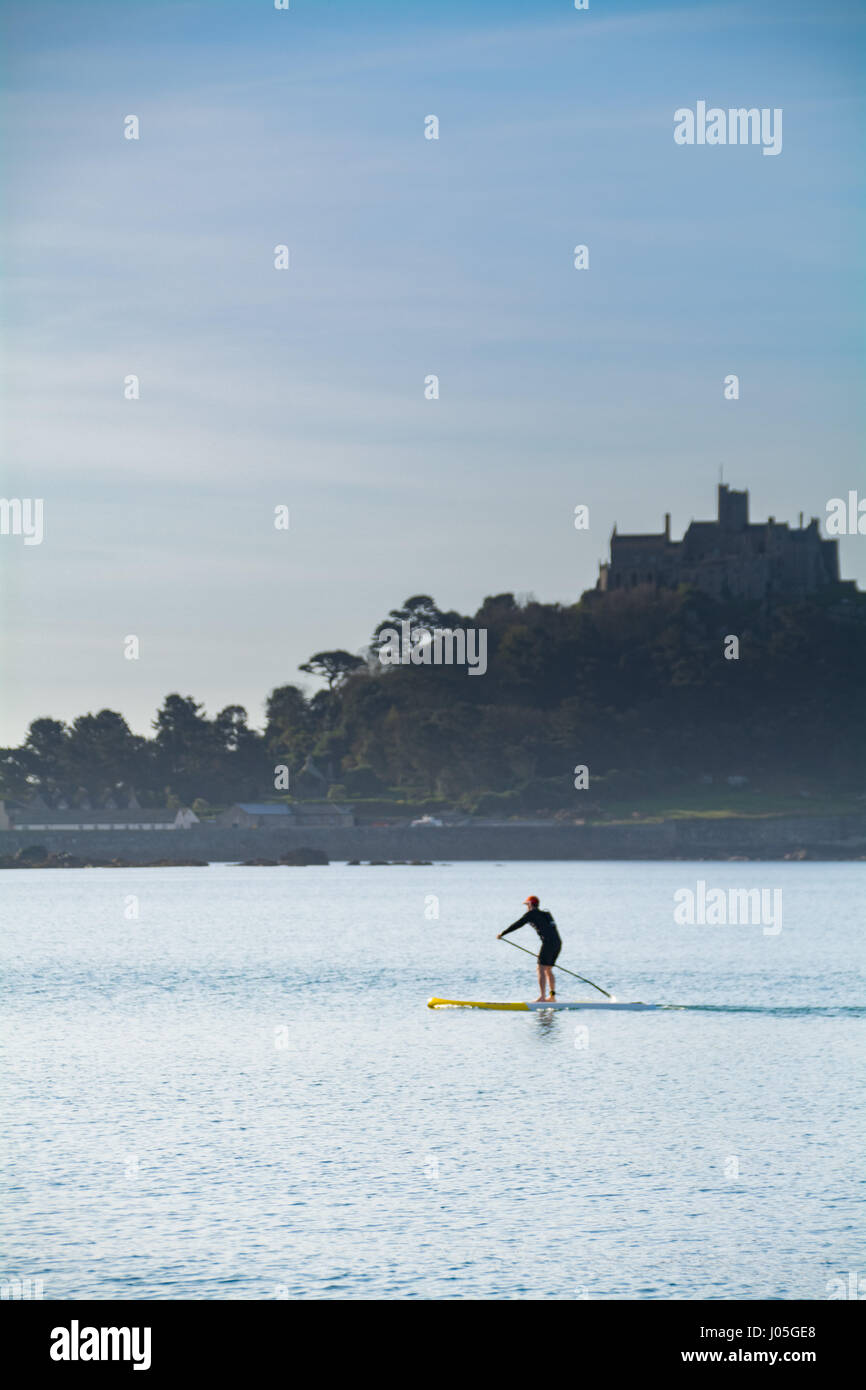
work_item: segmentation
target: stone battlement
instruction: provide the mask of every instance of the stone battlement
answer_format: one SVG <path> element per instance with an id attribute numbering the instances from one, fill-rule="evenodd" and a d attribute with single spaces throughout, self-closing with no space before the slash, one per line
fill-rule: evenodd
<path id="1" fill-rule="evenodd" d="M 680 541 L 671 540 L 669 514 L 662 534 L 620 535 L 614 527 L 610 542 L 610 562 L 601 565 L 596 588 L 604 592 L 648 584 L 671 589 L 685 583 L 718 599 L 734 597 L 760 601 L 777 596 L 803 598 L 839 580 L 838 542 L 821 538 L 816 517 L 794 529 L 772 517 L 762 523 L 748 522 L 748 491 L 736 492 L 721 483 L 718 488 L 717 521 L 692 521 Z"/>

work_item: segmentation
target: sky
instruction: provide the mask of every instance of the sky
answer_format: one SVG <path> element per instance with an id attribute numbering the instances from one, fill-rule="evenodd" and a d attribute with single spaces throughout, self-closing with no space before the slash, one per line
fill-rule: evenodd
<path id="1" fill-rule="evenodd" d="M 389 610 L 418 592 L 465 614 L 503 590 L 569 604 L 594 583 L 612 531 L 661 531 L 666 510 L 677 538 L 691 519 L 713 519 L 718 478 L 751 492 L 751 519 L 825 518 L 828 499 L 866 488 L 862 457 L 862 215 L 861 6 L 847 2 L 658 3 L 566 0 L 355 3 L 350 0 L 293 0 L 287 12 L 267 0 L 141 0 L 138 4 L 45 2 L 3 6 L 3 497 L 44 499 L 43 543 L 0 535 L 3 684 L 0 743 L 18 744 L 32 719 L 115 708 L 142 734 L 168 691 L 202 699 L 209 713 L 240 703 L 259 727 L 268 691 L 289 682 L 316 689 L 296 668 L 318 649 L 360 649 Z M 752 146 L 677 146 L 673 112 L 703 100 L 710 106 L 783 109 L 783 148 L 775 158 Z M 841 538 L 842 577 L 866 581 L 866 536 Z M 574 529 L 575 505 L 589 506 L 589 530 Z M 740 399 L 723 398 L 728 373 L 740 377 Z M 574 269 L 575 245 L 589 246 L 589 269 Z M 274 269 L 275 246 L 289 246 L 289 270 Z M 274 528 L 275 507 L 289 507 L 289 530 Z M 127 376 L 139 377 L 140 399 L 124 399 Z M 127 116 L 139 117 L 139 140 L 124 138 Z M 424 138 L 429 115 L 439 118 L 439 140 Z M 425 398 L 425 378 L 437 375 L 439 399 Z M 139 638 L 138 660 L 123 655 L 129 635 Z"/>

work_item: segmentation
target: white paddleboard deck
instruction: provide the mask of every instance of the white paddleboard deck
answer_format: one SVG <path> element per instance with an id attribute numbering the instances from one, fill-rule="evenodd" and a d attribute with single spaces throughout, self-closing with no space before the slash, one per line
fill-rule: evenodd
<path id="1" fill-rule="evenodd" d="M 427 1002 L 428 1008 L 471 1008 L 504 1011 L 520 1011 L 569 1010 L 644 1011 L 657 1009 L 661 1006 L 639 1002 L 598 1001 L 550 1002 L 491 1002 L 441 999 L 433 996 Z"/>

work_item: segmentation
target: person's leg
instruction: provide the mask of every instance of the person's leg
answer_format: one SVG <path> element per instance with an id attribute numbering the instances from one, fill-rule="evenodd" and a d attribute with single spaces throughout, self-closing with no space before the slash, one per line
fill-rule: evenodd
<path id="1" fill-rule="evenodd" d="M 552 1000 L 556 998 L 555 979 L 552 967 L 549 966 L 545 967 L 548 993 L 549 998 Z"/>
<path id="2" fill-rule="evenodd" d="M 539 993 L 537 1000 L 534 1002 L 541 1002 L 545 1000 L 545 987 L 546 967 L 539 962 L 537 966 L 537 970 Z"/>

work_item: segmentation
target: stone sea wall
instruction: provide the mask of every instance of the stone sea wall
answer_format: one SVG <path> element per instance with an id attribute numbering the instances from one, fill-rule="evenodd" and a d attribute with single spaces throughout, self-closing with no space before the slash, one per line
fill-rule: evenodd
<path id="1" fill-rule="evenodd" d="M 34 832 L 9 831 L 0 833 L 0 857 L 37 844 L 53 852 L 65 850 L 76 856 L 103 859 L 119 858 L 137 863 L 171 858 L 216 861 L 279 858 L 283 852 L 304 847 L 322 850 L 332 860 L 464 860 L 727 859 L 733 857 L 776 859 L 797 855 L 815 859 L 854 859 L 866 857 L 866 815 L 853 816 L 698 819 L 596 826 L 499 824 L 429 827 L 367 827 L 249 830 L 199 825 L 188 830 L 154 831 Z"/>

